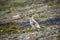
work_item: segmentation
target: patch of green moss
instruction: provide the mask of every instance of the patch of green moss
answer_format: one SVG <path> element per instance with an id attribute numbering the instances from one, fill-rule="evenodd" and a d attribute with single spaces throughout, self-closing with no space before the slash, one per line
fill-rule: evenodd
<path id="1" fill-rule="evenodd" d="M 18 26 L 15 26 L 13 25 L 7 28 L 3 27 L 0 27 L 0 34 L 12 33 L 18 32 L 16 31 L 18 28 Z"/>
<path id="2" fill-rule="evenodd" d="M 60 18 L 60 14 L 58 14 L 54 16 L 57 18 Z"/>
<path id="3" fill-rule="evenodd" d="M 39 16 L 34 16 L 34 19 L 39 19 Z"/>
<path id="4" fill-rule="evenodd" d="M 49 16 L 46 14 L 42 15 L 41 14 L 40 18 L 47 18 Z"/>
<path id="5" fill-rule="evenodd" d="M 15 25 L 9 27 L 3 32 L 8 33 L 14 31 L 18 29 L 18 26 L 13 26 Z"/>
<path id="6" fill-rule="evenodd" d="M 40 20 L 48 18 L 52 15 L 47 14 L 43 14 L 43 15 L 34 16 L 34 19 L 42 19 Z"/>
<path id="7" fill-rule="evenodd" d="M 40 30 L 45 30 L 45 28 L 43 27 L 41 27 Z"/>

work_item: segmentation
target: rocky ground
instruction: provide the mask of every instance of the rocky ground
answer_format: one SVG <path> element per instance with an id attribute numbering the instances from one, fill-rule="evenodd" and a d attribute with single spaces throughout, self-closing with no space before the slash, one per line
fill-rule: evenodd
<path id="1" fill-rule="evenodd" d="M 46 28 L 43 30 L 32 32 L 31 32 L 20 34 L 10 34 L 0 35 L 0 40 L 60 40 L 59 37 L 60 39 L 60 25 L 53 25 L 49 26 L 43 26 Z"/>
<path id="2" fill-rule="evenodd" d="M 18 7 L 13 9 L 11 7 L 10 10 L 0 11 L 0 26 L 3 25 L 4 25 L 8 26 L 9 23 L 12 22 L 14 22 L 12 24 L 20 26 L 18 27 L 23 27 L 21 26 L 26 27 L 30 26 L 31 27 L 29 23 L 29 21 L 30 17 L 28 16 L 33 15 L 31 16 L 35 15 L 34 19 L 42 26 L 44 27 L 44 30 L 41 30 L 41 29 L 38 31 L 31 32 L 33 31 L 29 32 L 25 32 L 21 34 L 20 32 L 18 33 L 13 33 L 15 34 L 11 33 L 13 34 L 7 34 L 3 35 L 5 34 L 0 35 L 0 40 L 60 40 L 60 10 L 59 12 L 60 8 L 60 5 L 52 5 L 54 6 L 48 5 L 46 2 L 45 4 L 43 3 L 41 4 L 39 0 L 38 1 L 37 3 L 37 0 L 33 2 L 29 2 L 25 3 L 26 2 L 23 3 L 24 5 L 21 4 L 22 7 Z M 14 16 L 18 15 L 17 16 L 19 17 L 14 18 Z M 11 26 L 10 24 L 9 28 Z M 43 0 L 43 1 L 44 1 L 45 0 Z M 19 2 L 19 1 L 18 0 L 18 2 Z M 7 25 L 6 24 L 7 22 Z M 43 24 L 45 25 L 42 25 Z M 4 26 L 4 27 L 5 27 L 6 26 Z M 0 29 L 0 31 L 1 31 L 1 30 Z"/>

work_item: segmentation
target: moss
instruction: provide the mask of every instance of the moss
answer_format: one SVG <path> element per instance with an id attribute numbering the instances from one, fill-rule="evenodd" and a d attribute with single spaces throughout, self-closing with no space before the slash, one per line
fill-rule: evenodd
<path id="1" fill-rule="evenodd" d="M 42 15 L 41 14 L 40 18 L 47 18 L 49 16 L 46 14 Z"/>
<path id="2" fill-rule="evenodd" d="M 45 30 L 45 28 L 43 27 L 41 27 L 40 30 Z"/>
<path id="3" fill-rule="evenodd" d="M 4 31 L 4 32 L 8 33 L 9 32 L 16 31 L 14 30 L 18 29 L 18 26 L 13 26 L 15 25 L 11 26 Z"/>
<path id="4" fill-rule="evenodd" d="M 13 25 L 7 28 L 5 27 L 0 27 L 0 34 L 12 33 L 17 33 L 17 31 L 16 31 L 18 28 L 18 26 L 14 25 L 16 26 Z M 2 32 L 1 33 L 1 31 L 2 31 Z"/>
<path id="5" fill-rule="evenodd" d="M 57 18 L 60 18 L 60 14 L 58 14 L 54 16 Z"/>
<path id="6" fill-rule="evenodd" d="M 38 19 L 39 17 L 38 16 L 34 16 L 34 19 Z"/>
<path id="7" fill-rule="evenodd" d="M 3 33 L 6 29 L 7 28 L 0 27 L 0 34 L 4 34 Z"/>
<path id="8" fill-rule="evenodd" d="M 43 20 L 50 17 L 52 15 L 48 14 L 44 14 L 42 15 L 34 16 L 34 19 L 39 19 Z"/>

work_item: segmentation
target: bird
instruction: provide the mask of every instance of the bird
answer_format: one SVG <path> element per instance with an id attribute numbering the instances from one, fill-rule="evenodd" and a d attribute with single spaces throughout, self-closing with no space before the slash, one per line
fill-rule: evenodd
<path id="1" fill-rule="evenodd" d="M 39 23 L 34 19 L 34 15 L 32 16 L 30 16 L 30 25 L 33 27 L 31 28 L 37 29 L 35 28 L 39 29 L 40 27 Z"/>

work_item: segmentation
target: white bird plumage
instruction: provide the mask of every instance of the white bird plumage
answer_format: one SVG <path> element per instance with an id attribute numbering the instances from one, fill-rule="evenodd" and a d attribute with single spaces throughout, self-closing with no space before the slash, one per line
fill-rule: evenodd
<path id="1" fill-rule="evenodd" d="M 33 28 L 40 28 L 40 26 L 37 21 L 34 20 L 33 15 L 30 19 L 30 24 L 32 27 Z"/>

